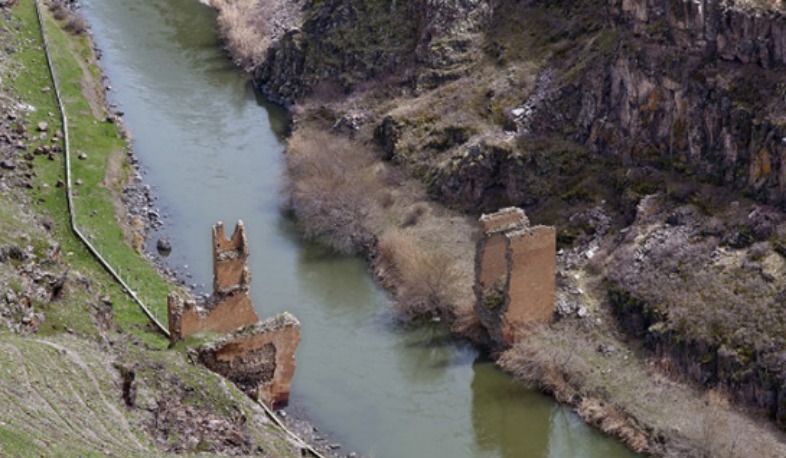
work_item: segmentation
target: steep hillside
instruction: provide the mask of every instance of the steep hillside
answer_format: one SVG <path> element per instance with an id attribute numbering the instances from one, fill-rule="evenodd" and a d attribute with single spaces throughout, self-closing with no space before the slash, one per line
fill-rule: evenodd
<path id="1" fill-rule="evenodd" d="M 0 3 L 0 237 L 0 405 L 0 456 L 126 456 L 215 455 L 300 456 L 299 450 L 266 416 L 264 411 L 229 382 L 189 361 L 183 348 L 167 349 L 168 343 L 70 231 L 64 191 L 63 135 L 32 0 Z M 101 76 L 95 65 L 83 22 L 61 5 L 46 12 L 45 19 L 55 65 L 64 79 L 63 94 L 80 158 L 73 168 L 76 186 L 77 220 L 95 243 L 126 273 L 131 273 L 145 301 L 162 300 L 174 286 L 163 280 L 150 263 L 125 243 L 123 228 L 114 213 L 127 214 L 120 201 L 121 190 L 135 172 L 127 161 L 128 152 L 118 119 L 110 115 L 103 104 Z M 126 235 L 132 242 L 134 233 L 130 224 Z"/>

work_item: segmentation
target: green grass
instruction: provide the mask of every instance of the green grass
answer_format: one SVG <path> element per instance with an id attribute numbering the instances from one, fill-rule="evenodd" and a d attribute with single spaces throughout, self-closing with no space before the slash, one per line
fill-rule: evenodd
<path id="1" fill-rule="evenodd" d="M 90 62 L 91 50 L 88 38 L 67 35 L 49 14 L 45 13 L 46 31 L 69 122 L 72 157 L 72 183 L 82 179 L 83 184 L 74 188 L 74 203 L 78 226 L 159 319 L 166 324 L 166 297 L 172 289 L 149 262 L 137 254 L 125 241 L 123 232 L 115 216 L 114 200 L 118 197 L 121 185 L 115 181 L 107 187 L 105 179 L 110 160 L 116 155 L 125 155 L 127 146 L 117 126 L 106 121 L 102 106 L 100 117 L 96 116 L 82 91 L 82 81 L 97 81 L 100 88 L 100 73 Z M 150 326 L 135 304 L 104 271 L 70 230 L 65 195 L 62 188 L 55 187 L 58 180 L 64 180 L 63 154 L 59 154 L 55 162 L 38 155 L 35 160 L 35 169 L 38 175 L 36 189 L 32 191 L 33 200 L 41 203 L 39 211 L 50 216 L 54 222 L 55 237 L 61 242 L 69 264 L 76 270 L 87 273 L 98 282 L 98 287 L 113 299 L 116 323 L 154 346 L 161 347 L 166 342 L 149 332 Z M 53 91 L 43 92 L 43 88 L 53 86 L 49 76 L 40 38 L 33 0 L 19 2 L 13 13 L 22 25 L 20 34 L 25 44 L 14 57 L 19 73 L 13 84 L 16 95 L 37 109 L 29 117 L 29 130 L 33 130 L 39 121 L 45 121 L 50 125 L 49 136 L 61 127 Z M 47 140 L 31 142 L 30 152 L 40 144 L 51 143 Z M 77 152 L 85 152 L 89 158 L 83 161 L 76 158 Z M 131 171 L 123 159 L 122 175 L 128 175 Z M 62 311 L 60 318 L 68 322 L 70 311 Z M 82 311 L 72 311 L 81 316 Z"/>
<path id="2" fill-rule="evenodd" d="M 148 320 L 70 231 L 64 190 L 54 185 L 65 177 L 62 154 L 53 162 L 44 157 L 35 158 L 34 188 L 24 200 L 17 191 L 0 195 L 0 245 L 34 246 L 36 266 L 57 275 L 69 275 L 62 297 L 54 302 L 33 304 L 46 315 L 39 332 L 27 337 L 0 330 L 0 418 L 0 456 L 38 457 L 161 456 L 144 426 L 152 414 L 145 409 L 127 409 L 120 395 L 117 362 L 139 367 L 135 381 L 148 400 L 178 397 L 180 402 L 232 419 L 239 412 L 251 420 L 260 416 L 259 409 L 234 385 L 202 367 L 188 362 L 184 348 L 166 352 L 168 341 L 149 324 Z M 83 95 L 81 80 L 86 72 L 100 83 L 99 70 L 89 65 L 91 52 L 87 38 L 66 36 L 52 18 L 47 19 L 48 32 L 72 127 L 73 149 L 89 154 L 88 161 L 74 161 L 74 179 L 84 180 L 75 199 L 79 225 L 149 305 L 165 313 L 165 298 L 173 288 L 160 278 L 155 269 L 127 245 L 115 214 L 113 201 L 119 189 L 103 187 L 107 167 L 114 155 L 125 155 L 126 146 L 117 127 L 104 121 L 103 107 L 97 118 Z M 14 9 L 16 52 L 2 79 L 13 82 L 12 93 L 19 100 L 37 108 L 26 121 L 30 131 L 41 120 L 49 123 L 51 133 L 59 128 L 54 95 L 40 89 L 51 86 L 32 0 L 21 0 Z M 268 425 L 252 421 L 246 426 L 252 438 L 274 456 L 294 456 L 293 448 L 288 446 L 281 431 L 268 429 Z M 113 302 L 115 324 L 131 336 L 118 335 L 113 330 L 101 335 L 94 322 L 93 307 L 99 295 L 108 294 Z M 0 295 L 6 288 L 23 290 L 31 280 L 16 270 L 28 261 L 0 262 Z M 60 244 L 63 260 L 48 259 L 47 251 L 54 239 Z M 34 221 L 46 215 L 53 223 L 50 235 Z M 108 351 L 107 342 L 122 342 Z M 31 142 L 30 152 L 43 141 Z M 129 174 L 127 165 L 120 175 Z"/>

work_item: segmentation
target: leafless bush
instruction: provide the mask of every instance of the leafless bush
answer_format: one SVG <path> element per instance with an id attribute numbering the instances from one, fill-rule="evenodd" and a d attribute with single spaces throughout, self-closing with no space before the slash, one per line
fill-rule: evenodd
<path id="1" fill-rule="evenodd" d="M 740 453 L 738 446 L 741 432 L 738 425 L 734 425 L 730 420 L 731 416 L 725 415 L 719 406 L 709 405 L 703 413 L 702 420 L 702 426 L 701 448 L 698 452 L 702 458 L 741 458 L 748 455 Z"/>
<path id="2" fill-rule="evenodd" d="M 386 209 L 391 207 L 395 202 L 395 198 L 392 192 L 388 191 L 387 191 L 382 194 L 380 198 L 380 202 L 379 202 L 382 207 Z"/>
<path id="3" fill-rule="evenodd" d="M 396 231 L 388 231 L 380 238 L 378 246 L 380 255 L 387 264 L 393 267 L 399 279 L 396 309 L 402 317 L 410 319 L 433 316 L 445 316 L 453 318 L 457 292 L 457 286 L 460 276 L 454 260 L 447 252 L 434 250 L 427 252 L 421 250 L 403 233 Z"/>
<path id="4" fill-rule="evenodd" d="M 266 4 L 271 2 L 263 2 L 262 8 L 255 8 L 255 2 L 232 1 L 226 0 L 213 0 L 212 4 L 219 12 L 217 20 L 219 32 L 224 39 L 227 47 L 238 65 L 248 69 L 255 68 L 263 59 L 271 41 L 268 12 L 272 12 L 273 8 Z"/>
<path id="5" fill-rule="evenodd" d="M 288 184 L 286 190 L 289 196 L 291 208 L 298 219 L 305 234 L 308 238 L 321 240 L 341 252 L 356 253 L 368 243 L 373 236 L 367 225 L 379 208 L 379 201 L 383 185 L 375 178 L 373 159 L 363 151 L 358 151 L 348 140 L 325 132 L 308 130 L 296 132 L 290 140 L 287 155 Z"/>
<path id="6" fill-rule="evenodd" d="M 64 29 L 69 33 L 73 35 L 80 35 L 84 34 L 87 30 L 87 23 L 82 17 L 77 14 L 73 14 L 67 19 Z"/>
<path id="7" fill-rule="evenodd" d="M 69 16 L 70 13 L 61 3 L 53 2 L 48 4 L 48 8 L 52 13 L 54 18 L 57 20 L 63 20 Z"/>
<path id="8" fill-rule="evenodd" d="M 764 258 L 770 251 L 770 243 L 765 241 L 766 242 L 758 242 L 752 245 L 748 251 L 748 255 L 751 260 L 758 261 Z"/>
<path id="9" fill-rule="evenodd" d="M 573 394 L 572 386 L 581 386 L 583 380 L 591 370 L 584 359 L 575 357 L 577 340 L 570 341 L 567 336 L 561 335 L 549 327 L 542 327 L 533 330 L 530 337 L 522 340 L 512 348 L 501 355 L 497 363 L 504 370 L 510 373 L 518 380 L 532 386 L 537 386 L 553 393 L 556 398 L 564 402 Z"/>
<path id="10" fill-rule="evenodd" d="M 410 208 L 405 215 L 400 225 L 405 228 L 416 225 L 422 216 L 427 212 L 428 208 L 427 204 L 421 203 L 417 203 Z"/>

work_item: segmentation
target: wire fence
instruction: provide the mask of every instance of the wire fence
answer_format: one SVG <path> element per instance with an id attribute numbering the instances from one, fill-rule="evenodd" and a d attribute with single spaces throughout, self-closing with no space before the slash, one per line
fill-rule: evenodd
<path id="1" fill-rule="evenodd" d="M 60 117 L 63 133 L 64 150 L 65 188 L 69 217 L 71 229 L 91 254 L 118 283 L 123 289 L 134 301 L 142 311 L 161 333 L 168 337 L 171 335 L 168 329 L 151 311 L 143 302 L 138 295 L 124 280 L 117 269 L 111 265 L 88 239 L 78 227 L 72 192 L 72 182 L 71 157 L 68 119 L 62 99 L 60 87 L 55 67 L 52 60 L 40 3 L 40 0 L 34 0 L 44 49 Z"/>
<path id="2" fill-rule="evenodd" d="M 69 139 L 68 120 L 62 98 L 56 71 L 51 56 L 41 8 L 40 0 L 34 0 L 35 6 L 48 67 L 54 90 L 63 131 L 65 174 L 65 187 L 70 224 L 71 229 L 77 237 L 91 254 L 134 301 L 155 327 L 167 337 L 171 337 L 168 329 L 151 309 L 147 307 L 136 292 L 123 280 L 121 268 L 114 268 L 111 264 L 88 239 L 78 227 L 72 193 L 71 153 Z M 267 415 L 285 434 L 289 436 L 302 451 L 316 458 L 326 458 L 323 455 L 286 427 L 279 417 L 264 402 L 257 400 L 257 404 L 261 406 Z"/>

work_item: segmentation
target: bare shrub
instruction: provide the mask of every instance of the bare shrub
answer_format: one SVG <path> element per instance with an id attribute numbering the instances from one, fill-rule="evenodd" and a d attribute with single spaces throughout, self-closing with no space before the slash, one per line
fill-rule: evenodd
<path id="1" fill-rule="evenodd" d="M 337 137 L 325 131 L 297 131 L 290 140 L 287 155 L 288 182 L 286 186 L 291 208 L 297 218 L 307 238 L 321 240 L 341 252 L 356 253 L 369 244 L 373 237 L 372 232 L 367 226 L 379 209 L 379 197 L 382 193 L 382 186 L 375 177 L 373 171 L 373 159 L 363 151 L 359 151 L 345 138 Z"/>
<path id="2" fill-rule="evenodd" d="M 551 328 L 544 326 L 531 329 L 531 335 L 502 354 L 497 363 L 502 369 L 511 374 L 520 381 L 531 386 L 537 386 L 553 393 L 555 397 L 562 402 L 567 402 L 573 392 L 572 385 L 581 386 L 586 373 L 591 371 L 584 359 L 575 357 L 577 340 L 570 340 L 567 336 L 559 334 Z"/>
<path id="3" fill-rule="evenodd" d="M 404 233 L 397 231 L 388 231 L 380 238 L 378 246 L 380 255 L 384 261 L 394 268 L 399 280 L 396 309 L 401 316 L 408 319 L 436 316 L 454 317 L 454 305 L 456 301 L 456 287 L 460 276 L 455 262 L 447 252 L 434 250 L 427 252 L 420 249 Z"/>
<path id="4" fill-rule="evenodd" d="M 451 331 L 456 335 L 481 345 L 487 345 L 490 340 L 486 329 L 480 320 L 478 314 L 475 312 L 473 307 L 457 307 L 453 308 L 454 319 L 451 325 Z"/>
<path id="5" fill-rule="evenodd" d="M 698 452 L 702 458 L 741 458 L 746 455 L 742 454 L 738 449 L 740 436 L 741 432 L 738 425 L 734 425 L 729 415 L 725 415 L 723 411 L 719 406 L 709 405 L 702 416 L 701 433 L 701 446 Z"/>
<path id="6" fill-rule="evenodd" d="M 53 2 L 48 4 L 48 8 L 52 13 L 54 18 L 59 21 L 63 20 L 69 16 L 70 12 L 60 3 Z"/>
<path id="7" fill-rule="evenodd" d="M 80 35 L 84 34 L 87 30 L 87 24 L 85 20 L 80 16 L 76 14 L 72 14 L 67 20 L 64 27 L 67 32 L 73 35 Z"/>
<path id="8" fill-rule="evenodd" d="M 402 220 L 401 225 L 404 228 L 416 225 L 420 219 L 428 210 L 428 206 L 424 203 L 417 203 L 411 207 L 407 212 Z"/>
<path id="9" fill-rule="evenodd" d="M 382 207 L 386 209 L 392 207 L 395 202 L 395 198 L 392 192 L 388 191 L 387 191 L 382 194 L 380 198 L 380 202 L 379 202 Z"/>
<path id="10" fill-rule="evenodd" d="M 210 3 L 219 11 L 217 22 L 219 32 L 224 39 L 227 47 L 238 65 L 244 68 L 249 69 L 256 67 L 263 59 L 271 41 L 271 32 L 269 24 L 270 19 L 268 15 L 275 9 L 265 4 L 262 8 L 256 8 L 255 2 L 222 0 L 214 0 Z M 267 4 L 271 2 L 261 2 Z"/>
<path id="11" fill-rule="evenodd" d="M 765 241 L 766 242 L 758 242 L 752 245 L 749 250 L 748 253 L 749 258 L 754 261 L 758 261 L 764 258 L 770 251 L 770 243 Z"/>

